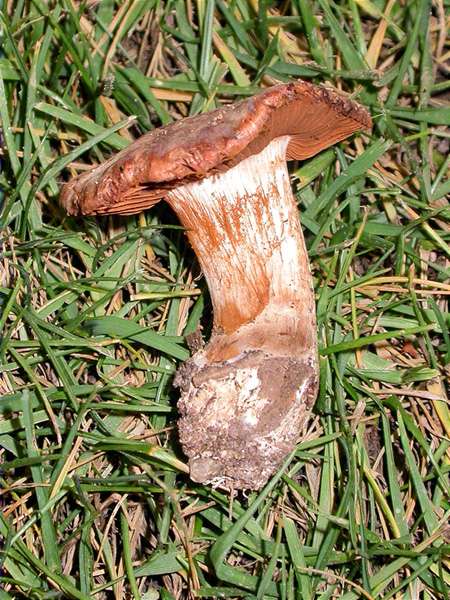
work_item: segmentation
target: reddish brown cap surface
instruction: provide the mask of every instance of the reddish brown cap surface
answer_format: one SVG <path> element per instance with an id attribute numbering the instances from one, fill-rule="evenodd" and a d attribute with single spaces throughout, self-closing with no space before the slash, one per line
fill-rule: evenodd
<path id="1" fill-rule="evenodd" d="M 69 214 L 131 214 L 142 211 L 156 203 L 170 190 L 189 181 L 197 180 L 235 165 L 248 156 L 258 153 L 275 138 L 287 135 L 292 136 L 287 151 L 287 159 L 306 159 L 357 131 L 371 126 L 370 116 L 363 107 L 327 88 L 300 81 L 274 86 L 250 98 L 195 117 L 186 118 L 162 128 L 156 129 L 143 136 L 101 165 L 82 174 L 64 186 L 61 195 L 61 202 Z"/>

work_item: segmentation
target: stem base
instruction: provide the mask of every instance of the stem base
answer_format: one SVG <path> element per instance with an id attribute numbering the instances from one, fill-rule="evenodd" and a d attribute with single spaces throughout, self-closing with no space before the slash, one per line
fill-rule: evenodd
<path id="1" fill-rule="evenodd" d="M 191 477 L 194 481 L 230 488 L 259 489 L 277 469 L 285 457 L 294 447 L 311 410 L 317 391 L 316 365 L 313 357 L 295 358 L 291 356 L 276 356 L 260 350 L 249 350 L 230 360 L 212 364 L 207 360 L 205 351 L 200 351 L 182 366 L 177 375 L 176 384 L 183 391 L 178 405 L 181 416 L 179 423 L 180 438 L 184 451 L 189 458 Z"/>

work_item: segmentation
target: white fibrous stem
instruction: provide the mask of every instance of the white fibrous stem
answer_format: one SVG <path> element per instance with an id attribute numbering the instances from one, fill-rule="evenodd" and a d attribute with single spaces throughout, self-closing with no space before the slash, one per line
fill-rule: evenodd
<path id="1" fill-rule="evenodd" d="M 314 400 L 317 386 L 317 350 L 314 299 L 309 263 L 297 210 L 291 187 L 285 159 L 288 137 L 276 138 L 259 154 L 249 157 L 227 171 L 180 187 L 168 193 L 167 200 L 177 214 L 186 231 L 207 280 L 214 312 L 213 334 L 207 346 L 195 354 L 179 371 L 176 382 L 183 392 L 179 404 L 181 415 L 179 426 L 182 445 L 190 460 L 191 475 L 194 480 L 230 487 L 259 488 L 276 469 L 298 439 Z"/>

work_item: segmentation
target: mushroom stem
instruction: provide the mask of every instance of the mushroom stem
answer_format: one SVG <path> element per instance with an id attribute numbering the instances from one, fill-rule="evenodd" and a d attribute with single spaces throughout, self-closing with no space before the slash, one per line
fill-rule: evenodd
<path id="1" fill-rule="evenodd" d="M 286 166 L 287 135 L 275 139 L 260 153 L 247 158 L 228 170 L 198 182 L 186 184 L 169 192 L 166 198 L 183 224 L 206 277 L 214 310 L 214 330 L 208 345 L 183 365 L 175 381 L 182 391 L 179 407 L 181 412 L 180 435 L 183 447 L 190 459 L 191 477 L 197 481 L 244 488 L 258 489 L 276 469 L 285 456 L 295 445 L 316 393 L 317 354 L 314 297 L 307 253 Z"/>

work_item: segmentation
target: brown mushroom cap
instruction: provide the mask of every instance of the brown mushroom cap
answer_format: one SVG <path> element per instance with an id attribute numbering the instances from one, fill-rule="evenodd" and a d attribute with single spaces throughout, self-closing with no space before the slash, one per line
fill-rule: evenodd
<path id="1" fill-rule="evenodd" d="M 299 80 L 295 82 L 271 87 L 257 95 L 234 104 L 227 105 L 211 112 L 181 120 L 146 134 L 104 163 L 78 176 L 63 187 L 60 200 L 69 214 L 131 214 L 139 212 L 155 204 L 171 189 L 183 184 L 229 168 L 249 156 L 258 153 L 274 138 L 287 135 L 291 137 L 287 150 L 287 160 L 305 159 L 349 136 L 354 132 L 371 126 L 370 116 L 363 107 L 327 88 Z"/>

